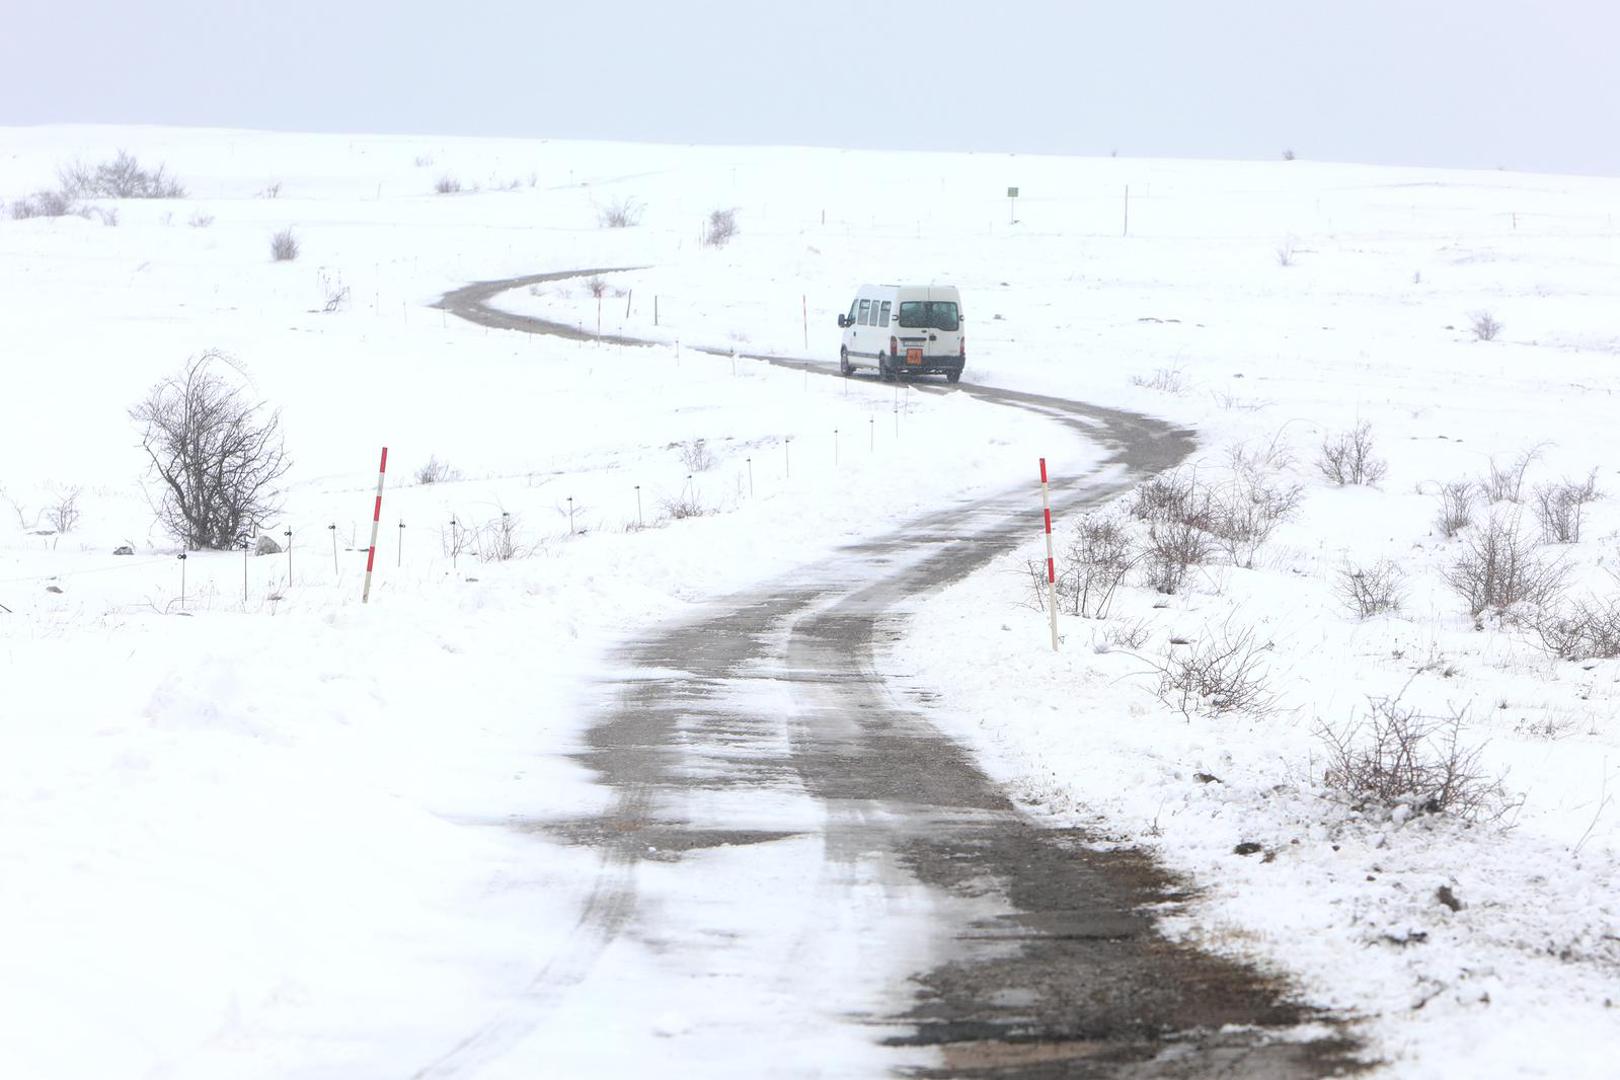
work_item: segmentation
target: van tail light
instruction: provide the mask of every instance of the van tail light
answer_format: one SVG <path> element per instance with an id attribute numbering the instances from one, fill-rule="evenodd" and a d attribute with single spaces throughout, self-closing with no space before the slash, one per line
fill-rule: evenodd
<path id="1" fill-rule="evenodd" d="M 960 340 L 960 357 L 965 362 L 966 349 L 965 346 L 965 335 L 963 335 Z"/>
<path id="2" fill-rule="evenodd" d="M 890 341 L 890 353 L 891 357 L 898 356 L 900 352 L 898 340 L 896 336 L 891 336 Z"/>

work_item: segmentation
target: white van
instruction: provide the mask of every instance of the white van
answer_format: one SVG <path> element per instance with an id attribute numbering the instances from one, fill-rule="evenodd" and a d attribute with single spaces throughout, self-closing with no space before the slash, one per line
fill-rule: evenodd
<path id="1" fill-rule="evenodd" d="M 892 379 L 899 375 L 943 373 L 951 384 L 959 381 L 965 365 L 965 338 L 959 294 L 955 286 L 862 285 L 847 315 L 838 315 L 838 324 L 843 330 L 839 369 L 846 377 L 862 366 L 875 368 L 883 379 Z"/>

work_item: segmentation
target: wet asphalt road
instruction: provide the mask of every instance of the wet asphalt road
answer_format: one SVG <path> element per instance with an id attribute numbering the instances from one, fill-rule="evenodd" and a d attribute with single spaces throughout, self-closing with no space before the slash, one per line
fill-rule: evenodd
<path id="1" fill-rule="evenodd" d="M 1147 908 L 1177 901 L 1183 887 L 1139 851 L 1100 849 L 1095 835 L 1033 826 L 959 747 L 929 723 L 927 689 L 879 666 L 884 646 L 901 632 L 908 604 L 1025 541 L 1040 527 L 1030 490 L 950 508 L 870 539 L 758 589 L 715 601 L 694 621 L 652 628 L 621 651 L 625 680 L 604 688 L 583 759 L 615 796 L 604 816 L 560 826 L 564 838 L 599 850 L 602 865 L 573 950 L 553 980 L 588 980 L 593 956 L 644 917 L 635 866 L 648 857 L 677 866 L 688 853 L 777 843 L 805 834 L 803 822 L 787 827 L 770 810 L 774 794 L 815 801 L 824 894 L 876 876 L 894 902 L 892 932 L 916 937 L 917 896 L 928 896 L 925 952 L 931 961 L 887 997 L 897 1006 L 878 1016 L 865 1001 L 844 1014 L 895 1050 L 893 1073 L 911 1076 L 1012 1077 L 1312 1077 L 1352 1072 L 1354 1045 L 1331 1020 L 1288 1002 L 1283 989 L 1252 969 L 1169 943 L 1155 932 Z M 1057 482 L 1053 512 L 1073 512 L 1187 456 L 1193 434 L 1143 416 L 965 382 L 952 390 L 1059 419 L 1107 448 L 1108 466 L 1094 475 Z M 499 292 L 543 281 L 611 272 L 602 268 L 475 284 L 446 296 L 439 306 L 479 325 L 580 338 L 574 327 L 494 311 L 486 303 Z M 890 913 L 879 903 L 839 951 L 846 956 L 885 948 Z M 837 367 L 791 358 L 758 358 L 835 377 Z M 502 1034 L 493 1029 L 471 1036 L 465 1049 L 495 1051 Z M 455 1054 L 424 1075 L 453 1075 Z M 792 1000 L 793 973 L 783 972 L 780 989 Z"/>

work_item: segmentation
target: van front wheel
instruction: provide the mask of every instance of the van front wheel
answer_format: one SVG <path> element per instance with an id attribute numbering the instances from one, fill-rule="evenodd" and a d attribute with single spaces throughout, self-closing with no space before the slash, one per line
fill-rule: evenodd
<path id="1" fill-rule="evenodd" d="M 849 362 L 848 357 L 847 349 L 841 348 L 839 364 L 840 372 L 842 375 L 847 377 L 851 375 L 853 370 Z"/>

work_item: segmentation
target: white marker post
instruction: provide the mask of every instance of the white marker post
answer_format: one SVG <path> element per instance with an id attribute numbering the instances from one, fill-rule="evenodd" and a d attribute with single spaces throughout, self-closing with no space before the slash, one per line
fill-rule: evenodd
<path id="1" fill-rule="evenodd" d="M 1053 552 L 1051 517 L 1049 505 L 1048 480 L 1046 460 L 1043 456 L 1040 460 L 1040 471 L 1048 576 L 1048 608 L 1050 619 L 1052 648 L 1054 652 L 1058 651 L 1057 609 L 1055 599 L 1055 564 Z"/>
<path id="2" fill-rule="evenodd" d="M 368 603 L 380 522 L 380 513 L 388 452 L 386 446 L 382 448 L 379 470 L 379 481 L 374 506 L 373 526 L 367 560 L 362 599 L 363 603 Z"/>

